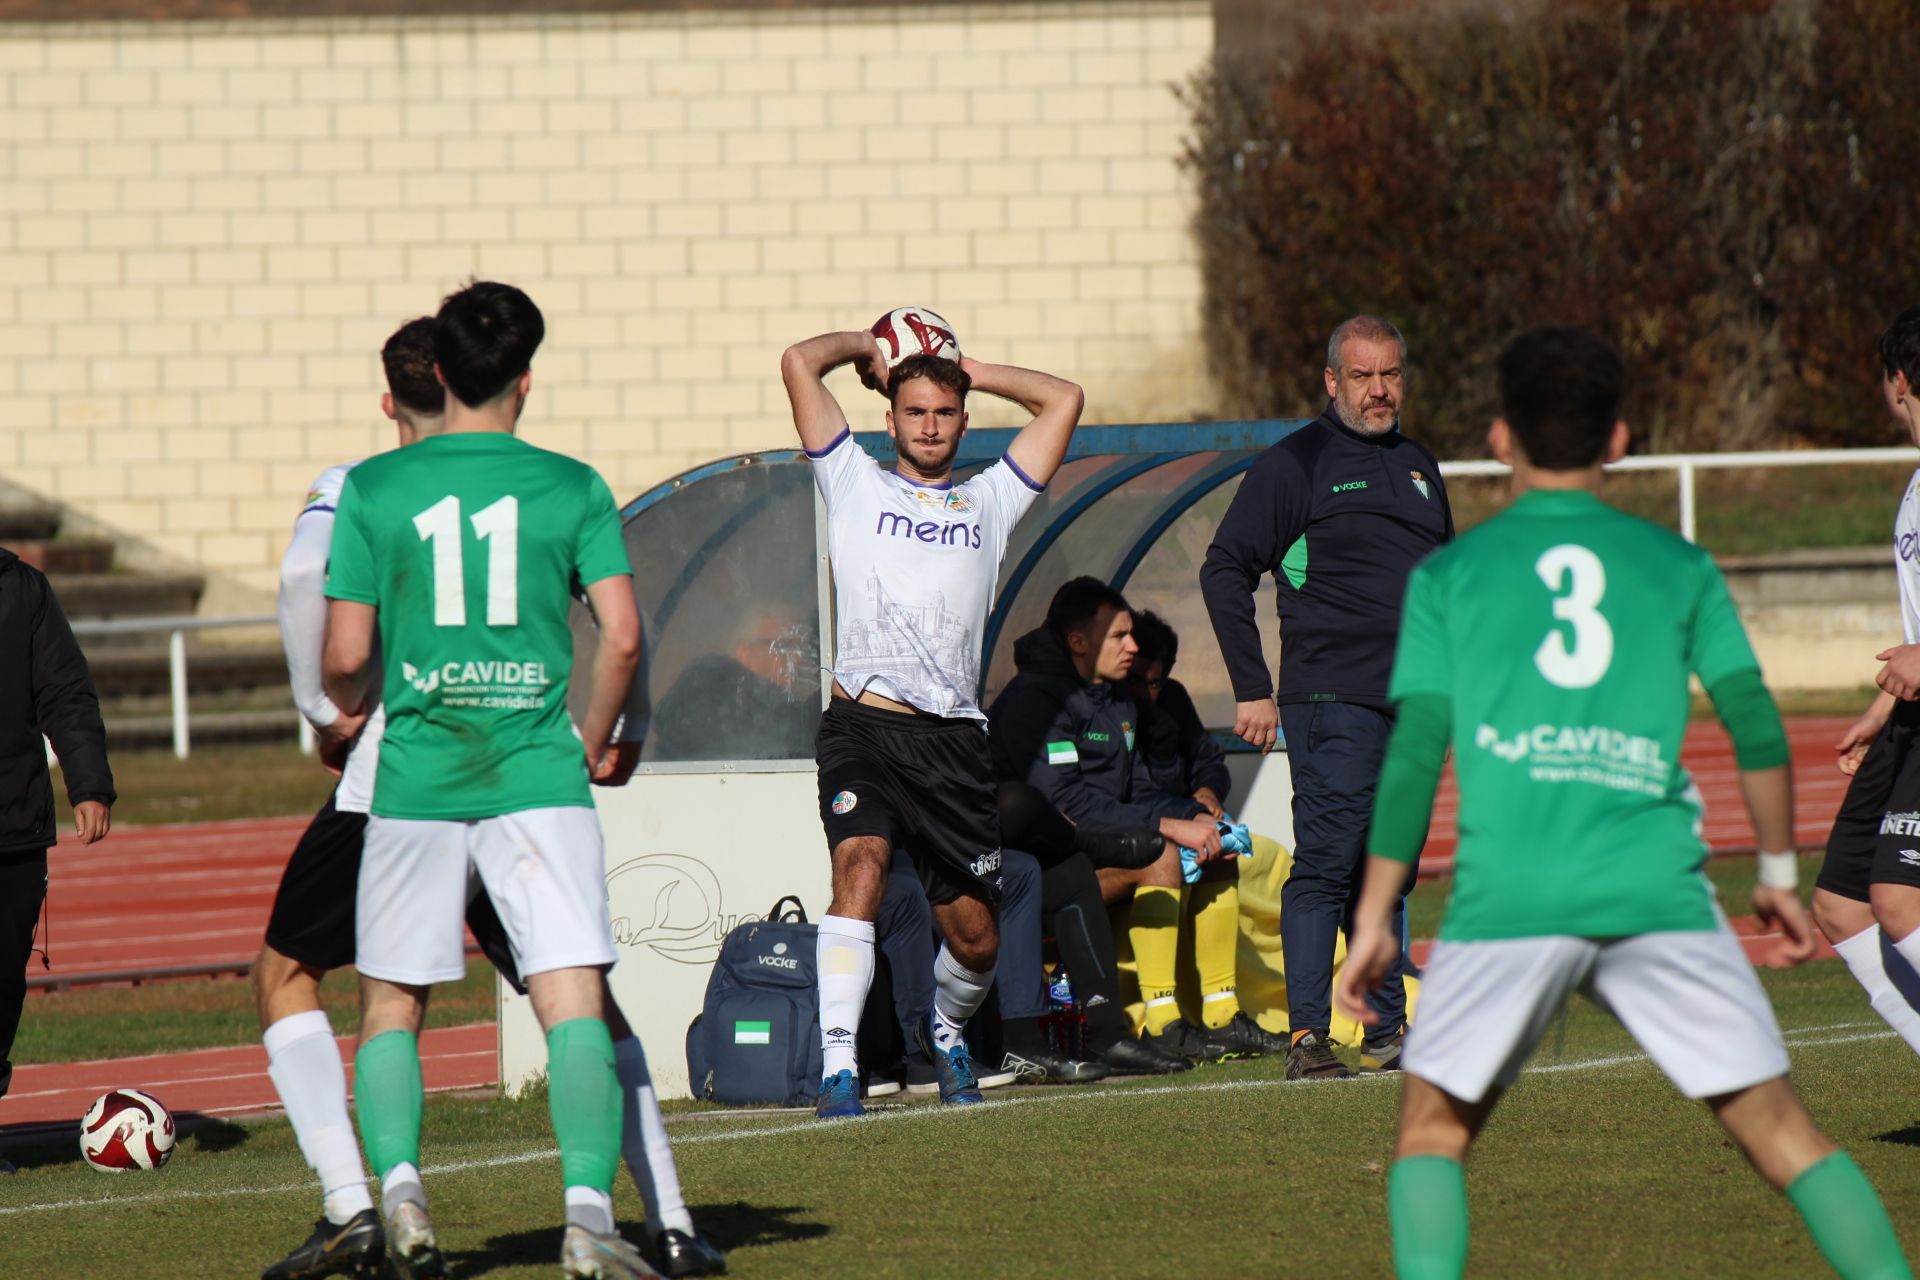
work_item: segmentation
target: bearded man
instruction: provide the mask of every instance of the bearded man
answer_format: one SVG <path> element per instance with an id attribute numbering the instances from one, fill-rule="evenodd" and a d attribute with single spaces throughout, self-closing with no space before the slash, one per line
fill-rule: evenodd
<path id="1" fill-rule="evenodd" d="M 1323 384 L 1331 402 L 1319 418 L 1267 449 L 1248 471 L 1211 544 L 1199 579 L 1237 700 L 1235 733 L 1265 752 L 1283 729 L 1294 791 L 1295 861 L 1281 901 L 1291 1040 L 1287 1078 L 1330 1078 L 1352 1074 L 1329 1044 L 1331 981 L 1336 935 L 1351 929 L 1374 793 L 1392 722 L 1388 683 L 1407 579 L 1418 561 L 1454 535 L 1452 517 L 1434 456 L 1400 432 L 1407 346 L 1397 328 L 1378 316 L 1360 315 L 1341 323 L 1329 340 Z M 1405 1024 L 1404 955 L 1372 998 L 1380 1017 L 1361 1050 L 1362 1070 L 1396 1070 Z M 1283 641 L 1277 697 L 1263 649 L 1253 600 L 1260 579 L 1274 576 Z"/>

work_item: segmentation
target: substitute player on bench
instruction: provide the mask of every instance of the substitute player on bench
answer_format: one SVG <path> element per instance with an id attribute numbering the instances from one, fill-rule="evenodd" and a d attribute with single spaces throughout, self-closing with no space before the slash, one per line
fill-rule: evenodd
<path id="1" fill-rule="evenodd" d="M 302 835 L 283 874 L 253 976 L 271 1076 L 309 1165 L 321 1180 L 325 1209 L 310 1238 L 263 1273 L 263 1280 L 298 1280 L 344 1273 L 378 1274 L 384 1263 L 384 1233 L 367 1191 L 360 1151 L 347 1110 L 344 1073 L 318 991 L 325 972 L 353 964 L 356 886 L 384 715 L 376 705 L 371 715 L 341 713 L 325 695 L 320 678 L 326 607 L 323 585 L 339 493 L 353 462 L 328 468 L 311 486 L 281 566 L 279 622 L 296 704 L 321 736 L 323 758 L 342 780 Z M 649 1210 L 648 1227 L 670 1276 L 719 1274 L 725 1259 L 696 1231 L 686 1208 L 643 1050 L 608 992 L 607 1010 L 624 1095 L 623 1154 Z M 388 339 L 381 353 L 388 390 L 381 398 L 382 411 L 395 423 L 401 448 L 442 431 L 445 391 L 433 374 L 432 318 L 408 321 Z M 518 988 L 506 934 L 484 891 L 469 904 L 468 923 L 490 958 Z M 625 773 L 638 758 L 638 741 L 619 743 Z M 623 724 L 639 721 L 631 706 Z"/>
<path id="2" fill-rule="evenodd" d="M 923 1035 L 947 1104 L 981 1101 L 962 1031 L 991 984 L 996 960 L 1000 849 L 996 792 L 979 698 L 984 625 L 1010 533 L 1062 461 L 1085 400 L 1079 386 L 1039 372 L 923 354 L 907 357 L 891 370 L 873 334 L 858 331 L 818 336 L 785 351 L 781 368 L 798 432 L 826 503 L 836 594 L 835 686 L 816 738 L 820 809 L 831 852 L 833 896 L 819 927 L 818 956 L 824 1075 L 816 1114 L 827 1117 L 861 1115 L 855 1036 L 873 974 L 874 921 L 894 846 L 904 846 L 915 863 L 945 942 L 937 958 L 935 1003 Z M 1013 400 L 1034 416 L 999 461 L 959 486 L 950 473 L 967 421 L 964 399 L 971 388 Z M 886 419 L 899 462 L 885 471 L 853 441 L 846 417 L 822 378 L 849 362 L 891 399 Z"/>
<path id="3" fill-rule="evenodd" d="M 623 1106 L 603 1004 L 602 972 L 614 962 L 599 825 L 588 794 L 588 777 L 609 778 L 617 765 L 608 741 L 639 660 L 639 625 L 616 508 L 606 484 L 588 466 L 515 439 L 545 321 L 528 296 L 511 286 L 481 282 L 448 297 L 435 320 L 435 371 L 448 392 L 442 433 L 363 463 L 346 476 L 332 540 L 327 592 L 331 603 L 323 662 L 326 692 L 338 708 L 360 711 L 369 700 L 376 626 L 383 646 L 385 728 L 357 893 L 356 948 L 363 989 L 356 1090 L 365 1147 L 382 1182 L 389 1255 L 415 1278 L 445 1275 L 418 1172 L 422 1087 L 416 1039 L 430 985 L 463 977 L 462 920 L 470 871 L 477 871 L 501 918 L 548 1044 L 550 1100 L 567 1195 L 561 1264 L 568 1275 L 623 1278 L 656 1274 L 614 1229 L 611 1195 Z M 582 584 L 601 630 L 588 709 L 578 735 L 568 722 L 565 696 L 573 655 L 568 620 L 572 583 Z"/>
<path id="4" fill-rule="evenodd" d="M 1421 844 L 1448 746 L 1459 771 L 1462 833 L 1452 891 L 1406 1050 L 1398 1145 L 1388 1191 L 1396 1264 L 1401 1280 L 1460 1277 L 1469 1245 L 1463 1159 L 1503 1093 L 1572 991 L 1585 990 L 1615 1014 L 1681 1092 L 1704 1101 L 1765 1179 L 1786 1192 L 1834 1268 L 1845 1277 L 1911 1277 L 1879 1198 L 1856 1166 L 1814 1124 L 1787 1080 L 1788 1060 L 1770 1005 L 1704 874 L 1698 793 L 1679 761 L 1691 675 L 1698 675 L 1731 735 L 1761 853 L 1753 910 L 1784 933 L 1790 964 L 1812 955 L 1811 921 L 1796 892 L 1787 739 L 1719 571 L 1706 551 L 1598 501 L 1602 465 L 1625 454 L 1622 361 L 1609 345 L 1577 329 L 1538 329 L 1519 336 L 1498 361 L 1501 413 L 1490 433 L 1494 455 L 1514 466 L 1514 506 L 1423 561 L 1410 579 L 1390 690 L 1398 715 L 1375 799 L 1366 876 L 1338 1001 L 1364 1023 L 1378 1017 L 1364 999 L 1401 954 L 1390 916 Z"/>

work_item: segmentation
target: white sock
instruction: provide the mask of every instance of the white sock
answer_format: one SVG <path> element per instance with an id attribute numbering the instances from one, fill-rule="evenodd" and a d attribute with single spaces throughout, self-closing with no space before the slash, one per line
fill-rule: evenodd
<path id="1" fill-rule="evenodd" d="M 874 971 L 874 948 L 875 928 L 872 922 L 825 914 L 818 923 L 817 960 L 823 1053 L 823 1074 L 830 1077 L 842 1069 L 858 1074 L 856 1048 L 857 1032 Z"/>
<path id="2" fill-rule="evenodd" d="M 613 1202 L 610 1194 L 596 1187 L 580 1186 L 568 1186 L 565 1190 L 566 1222 L 571 1225 L 578 1225 L 598 1234 L 610 1234 L 614 1229 Z"/>
<path id="3" fill-rule="evenodd" d="M 1906 991 L 1901 990 L 1892 973 L 1885 972 L 1887 960 L 1881 948 L 1876 945 L 1875 952 L 1883 972 L 1884 992 L 1872 994 L 1872 1005 L 1916 1052 L 1920 1052 L 1920 1011 L 1910 1001 Z M 1899 955 L 1915 972 L 1915 976 L 1920 977 L 1920 929 L 1893 945 Z"/>
<path id="4" fill-rule="evenodd" d="M 622 1147 L 624 1158 L 646 1205 L 648 1235 L 656 1235 L 663 1229 L 673 1229 L 692 1236 L 695 1228 L 684 1201 L 676 1167 L 641 1042 L 633 1036 L 614 1044 L 616 1070 L 624 1096 Z"/>
<path id="5" fill-rule="evenodd" d="M 943 1051 L 950 1050 L 963 1039 L 965 1024 L 979 1008 L 993 980 L 994 968 L 979 973 L 968 969 L 954 959 L 944 942 L 935 961 L 936 986 L 933 1015 L 933 1037 L 935 1046 Z"/>
<path id="6" fill-rule="evenodd" d="M 269 1074 L 285 1107 L 302 1153 L 322 1184 L 327 1219 L 341 1225 L 357 1213 L 373 1207 L 359 1148 L 348 1112 L 345 1073 L 328 1018 L 321 1010 L 309 1010 L 282 1018 L 267 1028 L 262 1039 L 269 1057 Z"/>
<path id="7" fill-rule="evenodd" d="M 398 1163 L 381 1179 L 382 1191 L 382 1216 L 390 1219 L 398 1205 L 403 1202 L 413 1201 L 425 1208 L 427 1201 L 419 1170 L 414 1164 L 407 1162 Z"/>
<path id="8" fill-rule="evenodd" d="M 1898 990 L 1885 970 L 1882 948 L 1882 933 L 1876 924 L 1833 945 L 1869 997 L 1871 1005 L 1913 1049 L 1920 1053 L 1920 1015 Z"/>

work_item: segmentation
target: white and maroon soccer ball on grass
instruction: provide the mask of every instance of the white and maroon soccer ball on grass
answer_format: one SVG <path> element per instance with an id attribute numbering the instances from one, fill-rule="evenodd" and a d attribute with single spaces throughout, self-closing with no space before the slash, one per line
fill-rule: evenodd
<path id="1" fill-rule="evenodd" d="M 81 1122 L 79 1140 L 83 1156 L 94 1169 L 104 1172 L 149 1171 L 163 1167 L 172 1155 L 176 1138 L 175 1121 L 170 1113 L 153 1095 L 131 1088 L 111 1090 L 94 1101 Z"/>
<path id="2" fill-rule="evenodd" d="M 903 307 L 892 310 L 875 322 L 870 330 L 886 356 L 889 371 L 907 358 L 921 353 L 958 361 L 961 357 L 960 346 L 953 326 L 937 313 L 925 307 Z"/>

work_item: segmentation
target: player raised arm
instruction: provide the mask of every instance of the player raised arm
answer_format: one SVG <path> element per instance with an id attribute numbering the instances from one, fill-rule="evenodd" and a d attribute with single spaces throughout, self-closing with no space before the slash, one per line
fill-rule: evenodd
<path id="1" fill-rule="evenodd" d="M 854 364 L 864 386 L 881 391 L 887 365 L 883 351 L 871 332 L 849 331 L 821 335 L 789 347 L 782 355 L 781 368 L 800 442 L 806 450 L 817 453 L 827 448 L 849 425 L 842 408 L 823 382 L 826 374 L 843 365 Z"/>
<path id="2" fill-rule="evenodd" d="M 1037 371 L 964 358 L 959 362 L 970 378 L 972 389 L 1013 401 L 1033 415 L 1031 422 L 1020 431 L 1006 452 L 1013 465 L 1035 485 L 1046 486 L 1063 459 L 1085 403 L 1084 391 L 1077 384 Z"/>

